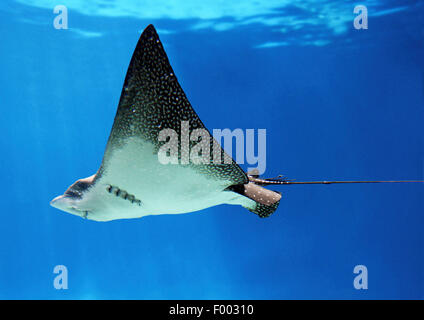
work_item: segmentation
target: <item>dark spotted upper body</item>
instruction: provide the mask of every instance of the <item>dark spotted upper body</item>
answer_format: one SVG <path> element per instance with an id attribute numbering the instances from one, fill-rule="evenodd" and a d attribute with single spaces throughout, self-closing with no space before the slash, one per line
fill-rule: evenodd
<path id="1" fill-rule="evenodd" d="M 206 129 L 189 102 L 176 77 L 154 27 L 150 24 L 142 34 L 138 42 L 130 63 L 125 80 L 117 112 L 100 171 L 97 178 L 107 169 L 108 159 L 116 149 L 124 145 L 127 138 L 135 136 L 140 137 L 156 146 L 157 152 L 161 145 L 158 139 L 159 132 L 163 129 L 174 129 L 179 135 L 182 121 L 189 121 L 190 133 L 196 129 Z M 248 179 L 244 171 L 232 160 L 231 163 L 213 164 L 189 165 L 214 179 L 226 180 L 230 181 L 229 185 L 247 183 Z M 225 152 L 221 148 L 221 159 L 224 159 Z M 210 142 L 212 153 L 213 138 Z M 196 142 L 190 141 L 190 147 Z"/>

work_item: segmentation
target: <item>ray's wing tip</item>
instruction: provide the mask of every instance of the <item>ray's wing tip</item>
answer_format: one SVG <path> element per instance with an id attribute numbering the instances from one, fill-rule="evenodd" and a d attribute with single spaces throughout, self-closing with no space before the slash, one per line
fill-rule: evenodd
<path id="1" fill-rule="evenodd" d="M 144 30 L 142 33 L 142 37 L 143 36 L 147 37 L 157 35 L 157 32 L 153 24 L 149 24 Z"/>

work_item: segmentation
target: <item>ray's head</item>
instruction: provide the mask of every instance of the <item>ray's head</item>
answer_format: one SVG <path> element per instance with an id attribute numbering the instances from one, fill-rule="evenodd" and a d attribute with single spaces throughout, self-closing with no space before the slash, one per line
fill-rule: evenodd
<path id="1" fill-rule="evenodd" d="M 87 178 L 78 180 L 74 183 L 66 190 L 64 194 L 57 197 L 53 199 L 50 203 L 50 205 L 56 208 L 69 213 L 85 218 L 89 215 L 91 210 L 84 206 L 84 200 L 83 202 L 84 195 L 93 184 L 93 182 L 95 175 L 94 175 Z"/>

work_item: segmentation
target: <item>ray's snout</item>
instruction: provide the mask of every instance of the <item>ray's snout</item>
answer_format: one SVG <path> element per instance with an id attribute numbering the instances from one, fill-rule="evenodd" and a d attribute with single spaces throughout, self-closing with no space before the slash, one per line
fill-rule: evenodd
<path id="1" fill-rule="evenodd" d="M 52 200 L 50 201 L 50 205 L 53 207 L 65 212 L 75 215 L 79 216 L 86 217 L 86 211 L 82 211 L 78 210 L 76 206 L 77 206 L 71 198 L 65 194 L 56 197 Z"/>
<path id="2" fill-rule="evenodd" d="M 75 213 L 72 207 L 71 200 L 68 196 L 64 195 L 61 195 L 54 198 L 54 199 L 50 201 L 50 204 L 51 206 L 60 210 L 74 214 L 76 214 Z"/>
<path id="3" fill-rule="evenodd" d="M 63 195 L 61 195 L 54 198 L 54 199 L 50 201 L 50 205 L 53 207 L 57 208 L 58 206 L 58 204 L 63 197 Z"/>

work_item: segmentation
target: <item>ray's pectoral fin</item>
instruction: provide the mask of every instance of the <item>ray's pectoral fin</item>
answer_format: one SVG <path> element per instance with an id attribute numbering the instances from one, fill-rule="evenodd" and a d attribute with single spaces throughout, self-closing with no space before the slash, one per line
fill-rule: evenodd
<path id="1" fill-rule="evenodd" d="M 113 173 L 114 169 L 109 167 L 117 150 L 121 149 L 128 141 L 135 139 L 145 144 L 150 144 L 154 146 L 154 152 L 158 152 L 163 143 L 159 139 L 160 132 L 165 129 L 173 129 L 177 134 L 185 130 L 183 123 L 188 123 L 189 137 L 194 130 L 199 129 L 208 131 L 192 107 L 177 79 L 154 26 L 149 25 L 141 35 L 133 54 L 126 76 L 112 130 L 107 145 L 101 167 L 97 179 L 103 175 Z M 204 166 L 195 166 L 199 171 L 207 175 L 213 176 L 215 180 L 219 180 L 228 185 L 233 184 L 248 183 L 248 178 L 244 171 L 234 161 L 230 163 L 218 164 L 211 163 Z M 140 159 L 128 159 L 127 164 L 133 164 L 136 168 Z M 177 150 L 181 150 L 181 142 L 179 141 Z M 220 154 L 226 153 L 220 148 Z"/>
<path id="2" fill-rule="evenodd" d="M 250 201 L 241 205 L 255 214 L 262 218 L 269 217 L 277 208 L 280 202 L 281 198 L 281 193 L 276 191 L 269 190 L 258 185 L 252 182 L 248 182 L 250 183 L 230 186 L 227 190 L 235 192 L 253 201 Z"/>

